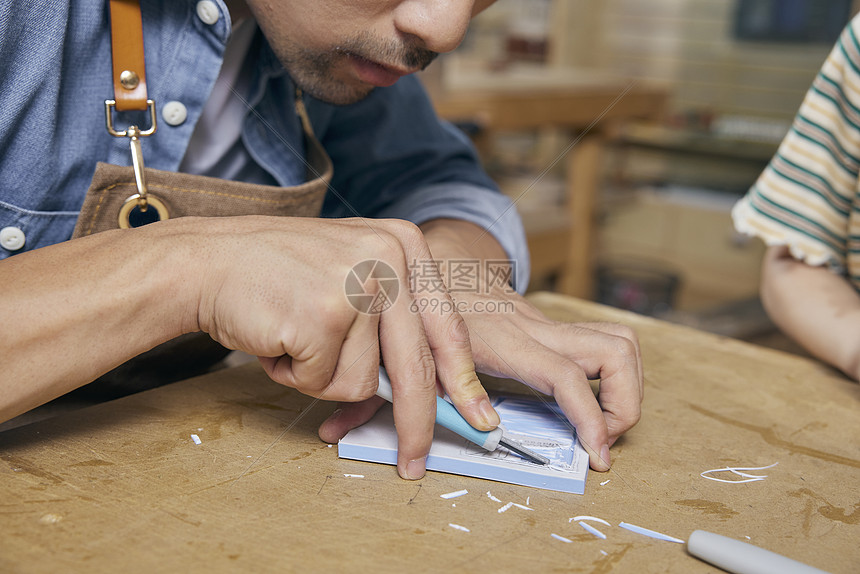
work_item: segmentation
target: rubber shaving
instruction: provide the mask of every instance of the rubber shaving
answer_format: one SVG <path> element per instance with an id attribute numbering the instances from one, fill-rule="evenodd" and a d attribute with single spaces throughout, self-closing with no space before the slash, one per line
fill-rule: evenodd
<path id="1" fill-rule="evenodd" d="M 344 474 L 344 477 L 349 478 L 364 478 L 364 475 L 358 474 Z"/>
<path id="2" fill-rule="evenodd" d="M 572 543 L 572 540 L 556 534 L 551 532 L 551 536 L 555 539 L 566 543 Z"/>
<path id="3" fill-rule="evenodd" d="M 530 508 L 530 507 L 515 503 L 510 503 L 514 506 L 521 509 L 530 511 L 534 511 L 534 509 Z"/>
<path id="4" fill-rule="evenodd" d="M 602 550 L 600 551 L 603 556 L 608 556 L 608 553 L 606 551 Z"/>
<path id="5" fill-rule="evenodd" d="M 602 539 L 606 539 L 606 535 L 600 531 L 588 524 L 581 521 L 577 523 L 584 529 L 596 537 Z"/>
<path id="6" fill-rule="evenodd" d="M 658 532 L 634 525 L 622 522 L 618 526 L 639 534 L 661 540 L 683 544 L 685 543 L 684 541 Z"/>
<path id="7" fill-rule="evenodd" d="M 196 445 L 200 445 L 202 442 L 198 435 L 194 434 L 192 434 L 190 435 L 192 440 Z"/>
<path id="8" fill-rule="evenodd" d="M 459 497 L 468 494 L 468 490 L 464 489 L 462 490 L 448 493 L 440 495 L 441 498 L 446 499 L 450 499 Z"/>
<path id="9" fill-rule="evenodd" d="M 740 471 L 758 471 L 771 468 L 779 464 L 778 462 L 767 466 L 759 467 L 729 467 L 707 470 L 699 475 L 709 480 L 726 483 L 746 483 L 766 480 L 767 475 L 753 475 Z M 723 479 L 707 475 L 711 473 L 716 473 L 719 472 L 730 472 L 744 478 L 744 480 L 737 480 Z"/>
<path id="10" fill-rule="evenodd" d="M 600 483 L 600 486 L 604 486 L 610 482 L 610 480 L 606 480 L 606 481 Z"/>
<path id="11" fill-rule="evenodd" d="M 43 524 L 57 524 L 63 520 L 63 516 L 58 514 L 48 513 L 39 518 L 39 522 Z"/>
<path id="12" fill-rule="evenodd" d="M 513 506 L 513 504 L 512 502 L 509 502 L 497 510 L 499 514 L 505 512 Z"/>
<path id="13" fill-rule="evenodd" d="M 470 531 L 471 530 L 463 526 L 451 523 L 449 523 L 449 527 L 453 528 L 453 529 L 458 530 L 469 533 Z"/>
<path id="14" fill-rule="evenodd" d="M 528 507 L 530 503 L 530 497 L 527 497 L 526 504 Z"/>
<path id="15" fill-rule="evenodd" d="M 603 524 L 607 526 L 611 526 L 611 524 L 605 520 L 597 517 L 585 515 L 580 515 L 582 516 L 577 516 L 569 519 L 569 523 L 576 521 L 595 521 Z"/>

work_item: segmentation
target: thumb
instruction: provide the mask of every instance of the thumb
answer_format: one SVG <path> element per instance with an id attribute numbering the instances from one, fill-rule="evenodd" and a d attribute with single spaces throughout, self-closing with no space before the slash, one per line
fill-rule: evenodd
<path id="1" fill-rule="evenodd" d="M 375 396 L 360 402 L 354 403 L 339 403 L 337 409 L 320 426 L 318 432 L 320 438 L 327 443 L 336 443 L 351 430 L 367 422 L 386 401 L 379 397 Z"/>

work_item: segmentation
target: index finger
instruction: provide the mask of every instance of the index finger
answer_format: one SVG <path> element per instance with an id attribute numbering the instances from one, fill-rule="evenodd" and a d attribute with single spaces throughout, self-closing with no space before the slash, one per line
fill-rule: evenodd
<path id="1" fill-rule="evenodd" d="M 479 430 L 488 431 L 497 427 L 500 419 L 490 402 L 487 394 L 476 374 L 471 346 L 469 330 L 442 280 L 437 266 L 423 235 L 417 227 L 402 230 L 405 234 L 401 238 L 410 269 L 419 269 L 422 276 L 410 279 L 410 294 L 413 300 L 412 309 L 420 318 L 436 369 L 436 376 L 457 409 L 472 426 Z"/>
<path id="2" fill-rule="evenodd" d="M 423 478 L 426 468 L 426 458 L 432 442 L 435 420 L 436 398 L 436 372 L 432 354 L 420 318 L 410 311 L 411 299 L 407 296 L 400 296 L 391 302 L 391 306 L 380 314 L 379 335 L 380 351 L 391 382 L 393 399 L 393 411 L 398 440 L 397 469 L 402 478 L 413 480 Z M 407 292 L 404 279 L 406 275 L 404 266 L 400 265 L 398 276 L 401 294 Z"/>

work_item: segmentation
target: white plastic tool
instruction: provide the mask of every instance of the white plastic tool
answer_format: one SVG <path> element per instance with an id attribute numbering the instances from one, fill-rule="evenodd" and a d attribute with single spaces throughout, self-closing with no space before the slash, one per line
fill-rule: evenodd
<path id="1" fill-rule="evenodd" d="M 696 530 L 691 534 L 687 543 L 687 549 L 690 554 L 715 566 L 732 573 L 739 574 L 827 574 L 826 572 L 778 554 L 747 543 L 713 533 L 700 530 Z"/>

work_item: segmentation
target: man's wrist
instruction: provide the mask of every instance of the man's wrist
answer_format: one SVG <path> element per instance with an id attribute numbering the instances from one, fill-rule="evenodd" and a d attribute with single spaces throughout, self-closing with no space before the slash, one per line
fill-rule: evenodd
<path id="1" fill-rule="evenodd" d="M 213 271 L 208 263 L 213 246 L 213 237 L 199 232 L 198 218 L 187 217 L 180 220 L 172 220 L 158 224 L 149 228 L 140 228 L 138 232 L 153 232 L 151 236 L 142 238 L 146 244 L 143 250 L 159 254 L 154 263 L 155 269 L 152 275 L 156 284 L 152 287 L 153 293 L 163 293 L 162 304 L 170 300 L 170 305 L 164 305 L 166 309 L 165 317 L 170 317 L 165 323 L 168 338 L 201 330 L 200 313 L 204 302 L 204 293 L 207 289 L 206 284 Z"/>
<path id="2" fill-rule="evenodd" d="M 452 219 L 434 219 L 419 225 L 435 259 L 439 260 L 465 258 L 502 260 L 507 258 L 505 251 L 496 239 L 488 231 L 477 225 L 467 221 Z"/>

